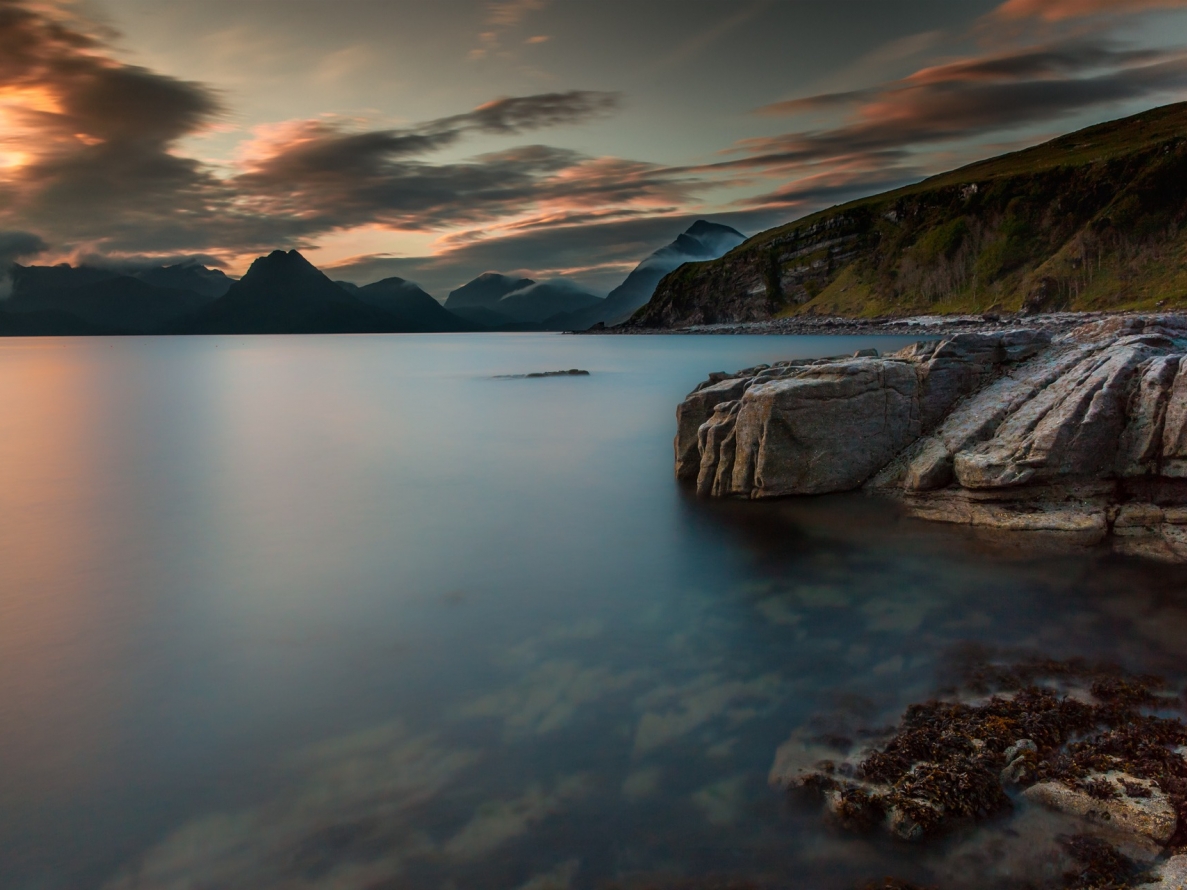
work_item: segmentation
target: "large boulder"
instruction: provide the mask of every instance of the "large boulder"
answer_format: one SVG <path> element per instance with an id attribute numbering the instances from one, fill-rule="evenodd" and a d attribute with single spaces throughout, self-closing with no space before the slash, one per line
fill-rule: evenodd
<path id="1" fill-rule="evenodd" d="M 900 497 L 914 513 L 926 518 L 1009 529 L 1067 533 L 1088 544 L 1113 536 L 1117 550 L 1176 560 L 1187 558 L 1187 319 L 1181 316 L 1133 316 L 1094 322 L 1055 339 L 1041 331 L 968 333 L 916 345 L 886 356 L 868 355 L 782 363 L 713 376 L 687 397 L 678 410 L 676 469 L 679 478 L 695 478 L 701 495 L 757 498 L 843 491 L 863 486 Z"/>

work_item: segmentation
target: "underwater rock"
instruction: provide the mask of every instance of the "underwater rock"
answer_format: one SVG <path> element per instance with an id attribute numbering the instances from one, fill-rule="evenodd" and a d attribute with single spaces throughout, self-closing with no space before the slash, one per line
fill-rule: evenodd
<path id="1" fill-rule="evenodd" d="M 862 488 L 898 497 L 914 515 L 932 520 L 1062 535 L 1084 545 L 1109 540 L 1119 552 L 1173 561 L 1187 561 L 1187 360 L 1187 317 L 1175 315 L 1114 317 L 1086 324 L 1056 338 L 1040 330 L 962 333 L 881 356 L 863 351 L 847 357 L 774 363 L 730 374 L 715 373 L 679 406 L 675 445 L 677 477 L 696 480 L 701 495 L 758 498 L 826 493 Z"/>
<path id="2" fill-rule="evenodd" d="M 826 817 L 845 830 L 861 833 L 882 830 L 899 840 L 917 842 L 967 824 L 1012 811 L 1020 800 L 1058 810 L 1081 821 L 1083 832 L 1123 847 L 1129 855 L 1148 860 L 1181 835 L 1187 808 L 1187 762 L 1175 748 L 1187 743 L 1187 726 L 1180 720 L 1149 713 L 1180 705 L 1155 677 L 1127 677 L 1111 669 L 1070 662 L 1039 662 L 1017 670 L 997 671 L 997 693 L 974 702 L 934 700 L 909 706 L 894 734 L 884 743 L 865 748 L 852 757 L 824 759 L 809 767 L 805 759 L 815 748 L 798 730 L 780 750 L 770 776 L 771 785 L 791 793 L 822 797 Z"/>
<path id="3" fill-rule="evenodd" d="M 1165 845 L 1174 834 L 1177 826 L 1176 811 L 1169 798 L 1154 782 L 1116 771 L 1100 774 L 1091 772 L 1086 779 L 1084 788 L 1076 788 L 1059 781 L 1040 782 L 1026 789 L 1022 794 L 1026 799 L 1098 824 L 1109 833 L 1118 835 L 1141 846 Z"/>
<path id="4" fill-rule="evenodd" d="M 1181 854 L 1170 857 L 1157 868 L 1152 871 L 1151 875 L 1155 880 L 1139 885 L 1147 890 L 1187 890 L 1187 855 Z"/>

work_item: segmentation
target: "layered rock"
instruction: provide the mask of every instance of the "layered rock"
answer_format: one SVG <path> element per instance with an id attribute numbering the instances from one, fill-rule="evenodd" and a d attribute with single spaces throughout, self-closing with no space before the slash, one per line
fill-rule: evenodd
<path id="1" fill-rule="evenodd" d="M 917 516 L 1001 528 L 1064 533 L 1090 544 L 1111 536 L 1118 550 L 1178 560 L 1187 558 L 1187 317 L 1136 316 L 1093 322 L 1060 337 L 1032 330 L 963 334 L 915 345 L 881 358 L 871 350 L 850 357 L 788 362 L 713 375 L 679 405 L 676 443 L 676 476 L 695 480 L 700 494 L 757 498 L 843 491 L 863 487 L 899 496 Z"/>

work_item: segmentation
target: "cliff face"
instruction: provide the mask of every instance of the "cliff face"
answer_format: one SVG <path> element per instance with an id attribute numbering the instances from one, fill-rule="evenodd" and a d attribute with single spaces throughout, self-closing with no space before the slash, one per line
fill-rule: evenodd
<path id="1" fill-rule="evenodd" d="M 899 497 L 913 513 L 925 518 L 999 528 L 1064 533 L 1090 544 L 1112 537 L 1118 550 L 1187 562 L 1187 317 L 1138 316 L 1091 323 L 1053 340 L 1048 333 L 1027 330 L 964 334 L 916 345 L 883 358 L 873 355 L 779 363 L 710 379 L 687 397 L 677 411 L 676 476 L 696 480 L 701 495 L 763 497 L 834 492 L 863 487 Z"/>
<path id="2" fill-rule="evenodd" d="M 755 236 L 717 260 L 686 264 L 662 279 L 651 301 L 626 322 L 630 327 L 653 328 L 761 320 L 805 313 L 858 316 L 988 311 L 1125 309 L 1187 306 L 1187 102 L 1083 130 L 1027 150 L 974 164 L 901 189 L 846 204 Z"/>

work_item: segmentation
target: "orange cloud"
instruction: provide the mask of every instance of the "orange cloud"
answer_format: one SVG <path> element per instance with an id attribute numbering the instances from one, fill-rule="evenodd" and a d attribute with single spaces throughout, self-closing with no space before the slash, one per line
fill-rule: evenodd
<path id="1" fill-rule="evenodd" d="M 995 15 L 1011 19 L 1036 18 L 1050 22 L 1101 15 L 1122 15 L 1153 10 L 1181 8 L 1187 8 L 1187 0 L 1008 0 L 995 11 Z"/>

